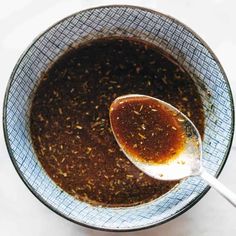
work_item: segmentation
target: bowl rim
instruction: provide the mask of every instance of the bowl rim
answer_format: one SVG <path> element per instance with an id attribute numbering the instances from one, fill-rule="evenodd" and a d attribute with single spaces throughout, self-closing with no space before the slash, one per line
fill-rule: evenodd
<path id="1" fill-rule="evenodd" d="M 168 14 L 165 14 L 153 9 L 147 7 L 125 4 L 112 4 L 108 5 L 104 5 L 87 8 L 64 17 L 56 22 L 40 33 L 34 38 L 26 49 L 22 53 L 16 63 L 11 74 L 5 90 L 3 105 L 3 113 L 2 118 L 5 143 L 7 147 L 8 153 L 15 169 L 21 179 L 25 185 L 36 198 L 44 205 L 55 213 L 75 224 L 83 226 L 88 228 L 102 231 L 113 232 L 129 232 L 147 229 L 166 223 L 171 220 L 181 215 L 191 208 L 212 188 L 208 185 L 201 193 L 191 200 L 188 204 L 172 215 L 159 222 L 150 225 L 144 226 L 140 226 L 136 228 L 117 229 L 113 229 L 98 227 L 76 221 L 77 220 L 72 219 L 58 211 L 55 207 L 42 198 L 28 182 L 18 167 L 11 148 L 7 131 L 6 116 L 7 118 L 7 103 L 9 95 L 9 91 L 15 74 L 24 57 L 35 43 L 47 32 L 60 23 L 64 21 L 69 18 L 88 11 L 96 9 L 111 8 L 126 8 L 142 10 L 157 15 L 163 16 L 168 18 L 172 20 L 176 23 L 181 25 L 185 28 L 196 37 L 209 52 L 219 67 L 225 81 L 226 81 L 229 91 L 230 102 L 231 106 L 230 106 L 232 114 L 231 120 L 232 124 L 232 128 L 230 134 L 230 140 L 224 158 L 215 175 L 215 178 L 219 176 L 225 165 L 229 155 L 232 146 L 234 134 L 235 126 L 235 109 L 232 90 L 229 81 L 225 72 L 219 60 L 215 54 L 205 41 L 193 30 L 189 27 L 180 21 L 173 17 Z"/>

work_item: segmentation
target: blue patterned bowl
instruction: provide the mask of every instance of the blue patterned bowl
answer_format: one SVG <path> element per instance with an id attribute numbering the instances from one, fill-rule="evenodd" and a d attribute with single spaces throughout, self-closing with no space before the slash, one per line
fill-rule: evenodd
<path id="1" fill-rule="evenodd" d="M 39 81 L 40 73 L 46 69 L 49 63 L 53 61 L 69 47 L 98 37 L 115 36 L 137 37 L 156 45 L 172 55 L 193 77 L 197 86 L 204 105 L 205 118 L 205 131 L 203 143 L 203 166 L 213 175 L 218 176 L 223 167 L 228 155 L 232 140 L 234 111 L 231 90 L 224 71 L 216 57 L 203 40 L 187 27 L 173 18 L 151 10 L 130 6 L 104 6 L 83 11 L 70 16 L 55 24 L 36 39 L 24 53 L 17 63 L 12 74 L 7 88 L 4 105 L 4 114 L 3 118 L 5 137 L 9 153 L 15 168 L 26 185 L 39 200 L 55 212 L 69 220 L 87 226 L 103 230 L 126 231 L 145 228 L 163 223 L 181 214 L 202 198 L 209 188 L 199 177 L 192 177 L 185 180 L 174 189 L 162 197 L 148 203 L 133 207 L 125 208 L 107 208 L 95 207 L 75 199 L 59 188 L 47 175 L 39 163 L 33 149 L 29 133 L 29 108 L 32 94 Z"/>

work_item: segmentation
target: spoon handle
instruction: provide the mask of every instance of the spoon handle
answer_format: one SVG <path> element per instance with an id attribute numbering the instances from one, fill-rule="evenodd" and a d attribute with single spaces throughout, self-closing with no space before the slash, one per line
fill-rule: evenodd
<path id="1" fill-rule="evenodd" d="M 202 170 L 202 172 L 200 174 L 201 177 L 212 187 L 217 191 L 226 199 L 235 207 L 236 207 L 236 194 L 234 193 L 224 185 L 217 179 L 213 176 L 208 173 L 204 170 Z"/>

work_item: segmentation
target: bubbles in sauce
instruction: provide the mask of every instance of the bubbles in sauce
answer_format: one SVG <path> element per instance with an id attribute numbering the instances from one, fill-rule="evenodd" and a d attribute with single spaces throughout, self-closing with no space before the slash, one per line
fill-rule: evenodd
<path id="1" fill-rule="evenodd" d="M 110 110 L 110 119 L 114 134 L 118 142 L 124 151 L 129 155 L 143 162 L 156 163 L 166 163 L 175 157 L 184 148 L 185 136 L 183 128 L 177 117 L 177 113 L 168 109 L 168 107 L 154 98 L 146 96 L 124 96 L 115 100 L 112 104 Z"/>

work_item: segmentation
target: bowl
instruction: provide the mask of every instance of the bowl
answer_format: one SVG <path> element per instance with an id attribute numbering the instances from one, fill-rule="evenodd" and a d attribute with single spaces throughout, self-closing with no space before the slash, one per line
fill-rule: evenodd
<path id="1" fill-rule="evenodd" d="M 226 161 L 232 141 L 234 126 L 234 109 L 231 91 L 227 78 L 223 69 L 215 55 L 202 39 L 187 27 L 172 17 L 151 10 L 133 6 L 120 6 L 116 5 L 93 8 L 76 13 L 58 22 L 48 29 L 37 38 L 32 43 L 19 59 L 12 73 L 6 92 L 4 104 L 3 120 L 5 139 L 9 154 L 18 174 L 29 189 L 38 199 L 56 213 L 73 222 L 86 226 L 102 230 L 123 231 L 137 230 L 161 224 L 181 214 L 187 210 L 202 198 L 209 188 L 199 177 L 191 177 L 184 180 L 174 189 L 162 197 L 148 203 L 132 207 L 114 208 L 96 207 L 75 199 L 57 186 L 48 176 L 39 163 L 33 148 L 29 132 L 29 110 L 32 96 L 39 82 L 40 74 L 57 58 L 68 48 L 93 39 L 110 36 L 116 36 L 135 37 L 156 45 L 164 51 L 173 56 L 190 74 L 193 78 L 203 102 L 205 117 L 205 130 L 203 144 L 203 165 L 211 175 L 218 176 Z"/>

